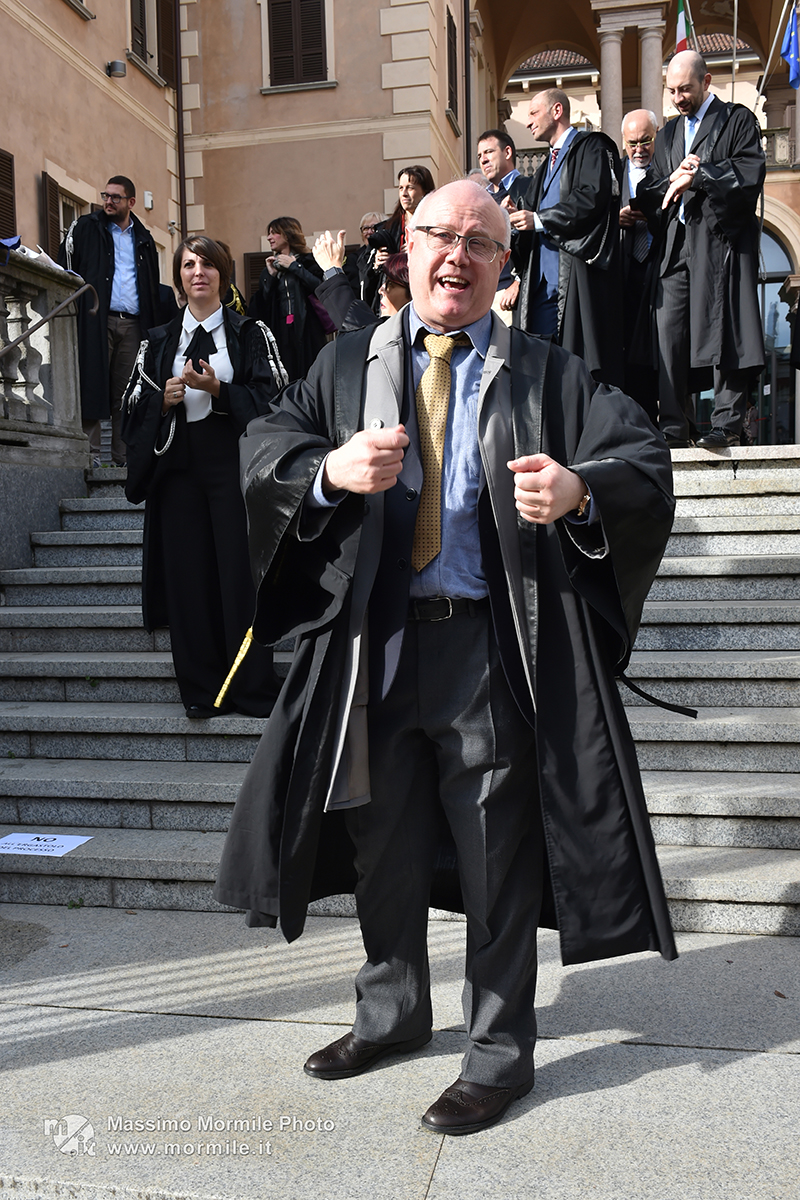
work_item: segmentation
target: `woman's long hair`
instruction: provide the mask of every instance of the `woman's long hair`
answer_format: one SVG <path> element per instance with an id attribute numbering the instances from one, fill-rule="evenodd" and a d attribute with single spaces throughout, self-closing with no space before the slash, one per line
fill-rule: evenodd
<path id="1" fill-rule="evenodd" d="M 397 173 L 398 184 L 403 174 L 407 176 L 421 187 L 426 195 L 435 190 L 434 180 L 428 168 L 422 165 L 412 165 L 403 168 Z M 389 228 L 394 229 L 402 226 L 404 210 L 399 199 L 387 224 Z"/>
<path id="2" fill-rule="evenodd" d="M 291 253 L 295 255 L 309 253 L 309 249 L 300 223 L 296 218 L 285 216 L 271 220 L 268 225 L 268 233 L 274 231 L 280 233 L 288 242 Z"/>

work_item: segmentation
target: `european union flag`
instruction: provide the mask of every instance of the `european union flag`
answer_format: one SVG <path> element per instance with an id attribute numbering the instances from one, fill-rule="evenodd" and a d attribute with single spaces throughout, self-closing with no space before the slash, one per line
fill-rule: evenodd
<path id="1" fill-rule="evenodd" d="M 798 47 L 798 31 L 796 10 L 793 4 L 790 18 L 786 29 L 781 48 L 781 56 L 787 63 L 789 67 L 789 81 L 791 86 L 796 89 L 800 86 L 800 55 Z"/>

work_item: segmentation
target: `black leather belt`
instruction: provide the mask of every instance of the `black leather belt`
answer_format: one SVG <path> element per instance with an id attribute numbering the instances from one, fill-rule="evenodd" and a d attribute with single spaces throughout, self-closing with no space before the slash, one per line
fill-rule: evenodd
<path id="1" fill-rule="evenodd" d="M 139 314 L 133 314 L 119 311 L 111 310 L 108 315 L 113 317 L 129 319 L 130 320 L 139 320 Z"/>
<path id="2" fill-rule="evenodd" d="M 489 609 L 489 597 L 477 600 L 465 598 L 433 597 L 418 600 L 412 599 L 409 604 L 409 620 L 424 621 L 439 621 L 446 620 L 453 616 L 464 613 L 474 616 Z"/>

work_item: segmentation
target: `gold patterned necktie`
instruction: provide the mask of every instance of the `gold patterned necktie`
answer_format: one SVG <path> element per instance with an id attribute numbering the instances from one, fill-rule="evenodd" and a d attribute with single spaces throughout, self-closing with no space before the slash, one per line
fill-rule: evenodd
<path id="1" fill-rule="evenodd" d="M 441 484 L 445 437 L 451 386 L 450 358 L 456 346 L 467 346 L 472 344 L 465 334 L 455 336 L 428 334 L 424 339 L 425 348 L 430 357 L 430 362 L 423 374 L 416 392 L 416 403 L 423 474 L 423 482 L 416 521 L 412 554 L 412 567 L 419 572 L 441 551 Z"/>

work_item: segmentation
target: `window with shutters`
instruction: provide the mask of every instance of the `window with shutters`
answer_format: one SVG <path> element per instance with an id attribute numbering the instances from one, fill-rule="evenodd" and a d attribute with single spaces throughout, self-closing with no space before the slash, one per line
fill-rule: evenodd
<path id="1" fill-rule="evenodd" d="M 0 149 L 0 237 L 9 238 L 17 233 L 16 221 L 14 166 L 14 156 L 6 151 Z"/>
<path id="2" fill-rule="evenodd" d="M 270 72 L 269 81 L 271 87 L 304 84 L 327 80 L 327 73 L 324 0 L 269 0 L 268 8 L 269 16 Z"/>
<path id="3" fill-rule="evenodd" d="M 453 117 L 457 120 L 458 112 L 458 59 L 457 28 L 452 14 L 448 8 L 446 12 L 447 69 L 448 97 L 448 108 Z"/>
<path id="4" fill-rule="evenodd" d="M 55 259 L 60 244 L 74 220 L 88 212 L 91 206 L 80 199 L 61 189 L 55 179 L 48 172 L 42 172 L 42 201 L 41 244 L 46 253 Z"/>
<path id="5" fill-rule="evenodd" d="M 129 58 L 138 65 L 154 73 L 169 86 L 175 87 L 177 78 L 176 66 L 175 9 L 177 0 L 130 0 L 131 37 Z"/>

